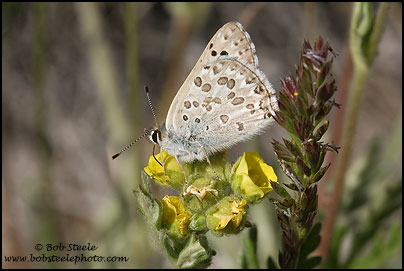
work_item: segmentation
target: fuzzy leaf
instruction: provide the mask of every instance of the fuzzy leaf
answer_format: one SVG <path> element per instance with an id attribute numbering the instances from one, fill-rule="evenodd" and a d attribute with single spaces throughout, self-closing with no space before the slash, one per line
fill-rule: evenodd
<path id="1" fill-rule="evenodd" d="M 206 240 L 206 236 L 202 235 L 197 236 L 194 234 L 192 234 L 184 248 L 179 255 L 177 262 L 177 267 L 181 269 L 207 268 L 211 264 L 212 256 L 216 253 L 211 249 L 209 248 Z"/>
<path id="2" fill-rule="evenodd" d="M 147 222 L 157 229 L 161 229 L 161 222 L 163 210 L 160 201 L 154 199 L 151 195 L 151 187 L 150 189 L 151 178 L 144 172 L 142 172 L 141 177 L 142 183 L 139 185 L 140 191 L 135 191 L 136 200 L 137 200 L 139 207 Z"/>

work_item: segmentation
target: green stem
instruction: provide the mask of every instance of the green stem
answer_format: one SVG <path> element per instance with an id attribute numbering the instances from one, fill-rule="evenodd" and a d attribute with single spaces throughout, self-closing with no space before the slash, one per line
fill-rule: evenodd
<path id="1" fill-rule="evenodd" d="M 98 5 L 94 3 L 76 3 L 76 8 L 78 17 L 79 27 L 86 45 L 90 69 L 93 75 L 98 93 L 98 97 L 103 106 L 103 109 L 108 131 L 115 131 L 110 135 L 113 142 L 117 146 L 127 139 L 129 135 L 128 124 L 125 120 L 123 109 L 119 100 L 117 78 L 116 70 L 115 70 L 111 56 L 111 52 L 103 35 L 102 18 L 98 9 Z"/>
<path id="2" fill-rule="evenodd" d="M 321 253 L 325 259 L 327 255 L 329 246 L 332 236 L 333 228 L 335 219 L 338 212 L 343 190 L 345 172 L 347 168 L 348 163 L 351 152 L 350 151 L 352 144 L 355 131 L 356 123 L 359 107 L 360 99 L 362 95 L 363 87 L 366 81 L 368 73 L 367 70 L 358 69 L 354 72 L 353 81 L 351 87 L 351 96 L 349 100 L 347 112 L 345 116 L 344 130 L 344 134 L 342 138 L 341 150 L 335 173 L 336 171 L 335 184 L 331 201 L 331 205 L 327 212 L 327 216 L 324 224 L 323 241 L 320 248 Z"/>
<path id="3" fill-rule="evenodd" d="M 353 60 L 354 70 L 353 81 L 351 82 L 350 95 L 345 116 L 341 146 L 341 152 L 337 163 L 334 189 L 330 207 L 327 213 L 327 217 L 324 223 L 323 239 L 320 249 L 321 253 L 325 260 L 328 253 L 329 246 L 332 236 L 334 222 L 337 215 L 342 195 L 345 174 L 348 165 L 355 132 L 360 102 L 365 84 L 368 77 L 370 67 L 376 54 L 377 47 L 384 29 L 388 6 L 385 2 L 380 5 L 376 19 L 372 22 L 372 14 L 371 3 L 355 3 L 353 9 L 350 37 L 350 47 Z"/>
<path id="4" fill-rule="evenodd" d="M 377 54 L 377 50 L 379 42 L 384 31 L 387 20 L 388 13 L 391 5 L 391 3 L 382 2 L 379 7 L 378 12 L 374 21 L 373 28 L 373 30 L 370 36 L 369 41 L 369 45 L 367 53 L 369 66 L 371 65 L 374 59 Z"/>
<path id="5" fill-rule="evenodd" d="M 140 125 L 141 115 L 139 96 L 145 98 L 144 92 L 141 91 L 139 84 L 139 68 L 138 45 L 138 36 L 136 10 L 136 3 L 124 3 L 124 19 L 125 35 L 126 53 L 127 83 L 129 91 L 129 97 L 130 119 L 133 120 L 129 125 L 131 128 L 131 134 L 136 137 L 142 133 Z M 132 147 L 133 161 L 132 165 L 135 176 L 139 176 L 141 169 L 141 154 L 139 145 L 137 143 Z"/>
<path id="6" fill-rule="evenodd" d="M 142 97 L 141 92 L 144 89 L 140 89 L 139 82 L 139 68 L 138 45 L 138 31 L 137 26 L 136 7 L 136 3 L 124 3 L 124 20 L 125 32 L 126 54 L 127 81 L 129 90 L 129 105 L 131 113 L 131 119 L 134 120 L 140 120 L 140 105 L 139 96 Z M 140 133 L 139 121 L 137 121 L 130 124 L 133 128 L 133 133 L 136 135 Z"/>

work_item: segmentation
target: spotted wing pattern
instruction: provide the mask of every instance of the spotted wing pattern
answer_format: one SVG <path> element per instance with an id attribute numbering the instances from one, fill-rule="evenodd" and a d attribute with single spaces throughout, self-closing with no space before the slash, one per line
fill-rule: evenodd
<path id="1" fill-rule="evenodd" d="M 258 68 L 258 60 L 255 53 L 255 48 L 248 34 L 239 23 L 230 22 L 221 27 L 209 42 L 196 64 L 175 97 L 170 107 L 166 121 L 166 127 L 168 132 L 188 140 L 192 144 L 196 142 L 205 148 L 208 154 L 224 149 L 263 132 L 273 121 L 271 115 L 277 108 L 277 102 L 274 90 L 264 75 Z"/>

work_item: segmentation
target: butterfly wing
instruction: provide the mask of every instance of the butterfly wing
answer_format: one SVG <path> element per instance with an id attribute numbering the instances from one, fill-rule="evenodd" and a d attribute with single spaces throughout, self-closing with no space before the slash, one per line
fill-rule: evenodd
<path id="1" fill-rule="evenodd" d="M 275 120 L 271 117 L 278 108 L 275 92 L 262 72 L 237 58 L 222 57 L 211 64 L 205 65 L 195 78 L 180 107 L 177 112 L 174 125 L 176 135 L 182 135 L 202 145 L 209 154 L 228 148 L 253 136 L 262 133 Z"/>
<path id="2" fill-rule="evenodd" d="M 196 64 L 180 88 L 172 102 L 168 112 L 165 124 L 168 130 L 176 129 L 175 117 L 178 111 L 184 104 L 185 97 L 192 87 L 193 82 L 195 79 L 195 74 L 199 73 L 205 64 L 211 63 L 224 56 L 240 58 L 244 62 L 254 67 L 258 67 L 258 59 L 256 56 L 256 52 L 255 47 L 248 34 L 238 22 L 229 22 L 222 26 L 215 34 L 209 42 L 203 52 Z"/>
<path id="3" fill-rule="evenodd" d="M 246 63 L 254 67 L 258 67 L 258 59 L 256 55 L 255 47 L 249 35 L 243 28 L 241 24 L 237 22 L 229 22 L 220 28 L 215 34 L 209 42 L 206 47 L 196 65 L 202 65 L 217 60 L 220 56 L 236 57 L 243 60 Z"/>
<path id="4" fill-rule="evenodd" d="M 231 22 L 220 28 L 210 41 L 193 69 L 178 92 L 171 105 L 166 120 L 167 131 L 176 137 L 189 143 L 188 149 L 195 151 L 198 146 L 203 146 L 209 154 L 225 149 L 264 131 L 273 121 L 272 115 L 277 108 L 277 102 L 274 90 L 264 75 L 258 68 L 258 60 L 255 54 L 255 48 L 249 36 L 242 28 L 240 24 Z"/>

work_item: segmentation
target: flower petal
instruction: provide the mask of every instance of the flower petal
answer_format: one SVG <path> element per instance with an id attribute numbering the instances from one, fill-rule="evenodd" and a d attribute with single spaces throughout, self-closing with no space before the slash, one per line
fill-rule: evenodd
<path id="1" fill-rule="evenodd" d="M 155 160 L 161 161 L 161 155 L 159 154 L 155 155 L 156 159 L 152 156 L 150 156 L 148 165 L 144 169 L 144 171 L 158 183 L 164 186 L 170 186 L 174 188 L 178 188 L 182 186 L 184 182 L 184 177 L 183 172 L 181 168 L 178 164 L 175 158 L 169 155 L 164 151 L 162 151 L 164 164 L 166 170 L 167 176 L 164 172 L 163 167 Z"/>
<path id="2" fill-rule="evenodd" d="M 161 201 L 163 206 L 163 213 L 162 224 L 168 226 L 171 230 L 174 226 L 173 232 L 179 231 L 182 236 L 186 235 L 188 231 L 188 226 L 192 214 L 188 210 L 179 197 L 171 196 L 166 195 Z"/>
<path id="3" fill-rule="evenodd" d="M 235 163 L 232 170 L 233 174 L 231 178 L 231 181 L 233 189 L 244 198 L 250 202 L 255 202 L 263 198 L 266 194 L 272 190 L 272 187 L 270 181 L 274 181 L 277 182 L 277 177 L 272 167 L 266 164 L 257 152 L 249 152 L 248 154 L 244 153 L 242 157 Z"/>
<path id="4" fill-rule="evenodd" d="M 261 187 L 257 186 L 251 178 L 251 177 L 245 174 L 242 174 L 238 176 L 241 177 L 240 184 L 239 188 L 240 187 L 242 194 L 247 195 L 248 195 L 248 198 L 255 199 L 261 199 L 265 194 Z"/>

